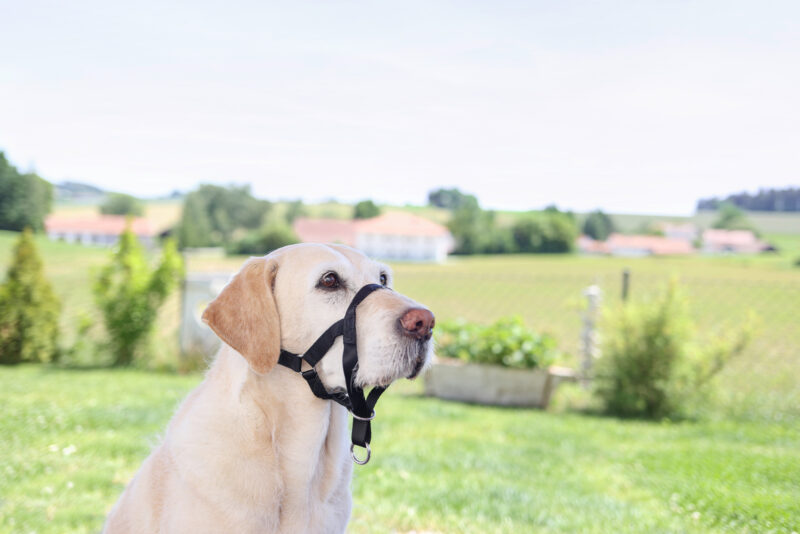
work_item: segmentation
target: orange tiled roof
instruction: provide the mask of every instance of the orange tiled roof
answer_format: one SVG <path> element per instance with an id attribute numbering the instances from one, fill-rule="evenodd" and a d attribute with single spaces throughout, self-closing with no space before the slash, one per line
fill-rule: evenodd
<path id="1" fill-rule="evenodd" d="M 449 234 L 447 228 L 437 223 L 413 214 L 392 211 L 370 219 L 348 220 L 298 218 L 293 225 L 294 231 L 303 242 L 338 242 L 355 247 L 356 236 L 360 234 L 369 234 L 415 236 L 445 236 Z"/>
<path id="2" fill-rule="evenodd" d="M 692 244 L 686 240 L 680 239 L 673 239 L 659 236 L 639 235 L 627 235 L 614 233 L 610 235 L 605 244 L 607 250 L 612 253 L 616 249 L 633 249 L 648 250 L 651 254 L 658 255 L 667 255 L 690 254 L 694 252 Z"/>
<path id="3" fill-rule="evenodd" d="M 354 221 L 357 233 L 371 234 L 417 236 L 427 236 L 431 237 L 446 236 L 449 232 L 447 228 L 428 219 L 406 212 L 390 211 L 376 217 Z"/>
<path id="4" fill-rule="evenodd" d="M 94 235 L 120 235 L 124 230 L 127 224 L 127 217 L 116 215 L 99 215 L 95 217 L 74 217 L 51 215 L 45 219 L 45 227 L 47 232 L 55 232 L 86 233 Z M 155 232 L 151 229 L 147 220 L 140 217 L 131 218 L 131 226 L 134 233 L 139 236 L 154 236 Z"/>
<path id="5" fill-rule="evenodd" d="M 354 221 L 348 220 L 299 218 L 294 221 L 293 229 L 301 241 L 305 242 L 328 243 L 339 243 L 351 246 L 355 246 L 355 228 Z"/>

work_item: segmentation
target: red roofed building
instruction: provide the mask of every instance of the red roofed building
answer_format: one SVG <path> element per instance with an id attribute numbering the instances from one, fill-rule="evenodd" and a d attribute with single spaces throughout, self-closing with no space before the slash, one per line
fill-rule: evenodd
<path id="1" fill-rule="evenodd" d="M 415 261 L 443 261 L 454 246 L 454 240 L 446 227 L 422 217 L 405 212 L 390 211 L 374 218 L 353 220 L 317 219 L 298 218 L 294 224 L 294 231 L 303 242 L 342 243 L 360 250 L 370 257 L 392 260 Z"/>
<path id="2" fill-rule="evenodd" d="M 327 243 L 339 243 L 354 247 L 356 242 L 356 231 L 354 221 L 337 219 L 323 219 L 299 218 L 294 221 L 293 229 L 302 242 Z"/>
<path id="3" fill-rule="evenodd" d="M 702 249 L 704 253 L 718 254 L 719 253 L 736 253 L 749 254 L 762 252 L 770 248 L 769 244 L 759 240 L 753 232 L 748 230 L 738 230 L 708 229 L 703 232 L 702 237 L 703 244 Z"/>
<path id="4" fill-rule="evenodd" d="M 76 217 L 52 215 L 45 220 L 45 227 L 48 237 L 53 240 L 60 240 L 72 243 L 79 243 L 87 245 L 112 246 L 118 241 L 120 235 L 126 228 L 128 217 L 116 215 L 100 215 L 92 217 Z M 131 219 L 131 229 L 145 246 L 151 246 L 154 242 L 155 233 L 150 227 L 147 220 L 139 217 Z"/>
<path id="5" fill-rule="evenodd" d="M 675 239 L 657 236 L 641 235 L 627 235 L 615 233 L 610 235 L 606 241 L 596 241 L 586 236 L 581 236 L 578 241 L 578 249 L 584 253 L 607 254 L 618 256 L 635 257 L 655 255 L 679 255 L 690 254 L 694 252 L 692 245 L 689 241 L 682 239 Z"/>

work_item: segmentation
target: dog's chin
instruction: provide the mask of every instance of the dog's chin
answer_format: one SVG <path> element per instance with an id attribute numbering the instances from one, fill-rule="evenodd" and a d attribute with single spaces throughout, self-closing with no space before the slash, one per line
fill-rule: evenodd
<path id="1" fill-rule="evenodd" d="M 421 373 L 427 366 L 430 361 L 429 351 L 426 347 L 426 349 L 420 353 L 410 373 L 405 377 L 411 381 L 421 374 Z"/>
<path id="2" fill-rule="evenodd" d="M 384 360 L 389 365 L 382 365 L 380 369 L 365 365 L 359 369 L 355 382 L 362 387 L 373 386 L 386 387 L 396 380 L 402 378 L 413 379 L 420 375 L 430 361 L 432 353 L 432 343 L 427 340 L 410 342 L 406 345 L 399 347 Z"/>

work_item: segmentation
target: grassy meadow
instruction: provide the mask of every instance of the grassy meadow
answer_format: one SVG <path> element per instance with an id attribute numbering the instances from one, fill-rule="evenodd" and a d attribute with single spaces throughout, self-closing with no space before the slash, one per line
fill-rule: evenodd
<path id="1" fill-rule="evenodd" d="M 797 426 L 771 423 L 715 422 L 652 423 L 518 409 L 483 407 L 447 402 L 418 396 L 419 382 L 397 383 L 381 401 L 374 429 L 373 459 L 367 466 L 355 468 L 353 516 L 348 531 L 356 534 L 422 531 L 449 533 L 574 532 L 598 533 L 691 532 L 789 533 L 800 529 L 800 431 Z M 0 369 L 0 448 L 0 532 L 54 534 L 99 532 L 105 514 L 154 444 L 180 399 L 202 379 L 199 375 L 184 376 L 135 370 L 74 370 L 25 365 Z"/>

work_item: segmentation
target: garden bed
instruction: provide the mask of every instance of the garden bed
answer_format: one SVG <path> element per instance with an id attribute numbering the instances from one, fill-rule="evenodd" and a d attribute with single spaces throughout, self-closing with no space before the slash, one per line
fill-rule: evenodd
<path id="1" fill-rule="evenodd" d="M 456 359 L 439 357 L 428 370 L 425 376 L 425 391 L 426 395 L 443 399 L 482 404 L 546 408 L 554 391 L 561 382 L 576 380 L 574 370 L 565 367 L 551 366 L 547 368 L 525 369 L 509 368 L 497 365 L 469 363 Z"/>

